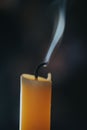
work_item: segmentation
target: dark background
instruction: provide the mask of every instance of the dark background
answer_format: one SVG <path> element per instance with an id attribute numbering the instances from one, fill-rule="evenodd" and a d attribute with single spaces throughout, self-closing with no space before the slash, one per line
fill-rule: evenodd
<path id="1" fill-rule="evenodd" d="M 56 10 L 55 4 L 52 4 L 52 0 L 32 1 L 22 0 L 0 0 L 0 130 L 19 130 L 19 105 L 20 83 L 20 75 L 23 73 L 29 73 L 34 74 L 35 69 L 38 64 L 43 60 L 45 56 L 51 41 L 54 22 Z M 66 19 L 66 25 L 65 30 L 60 47 L 57 46 L 52 56 L 47 68 L 43 69 L 40 74 L 46 76 L 49 71 L 52 73 L 53 86 L 52 97 L 52 111 L 51 130 L 86 130 L 87 128 L 87 85 L 86 74 L 87 64 L 86 60 L 87 48 L 86 50 L 87 44 L 87 6 L 85 0 L 68 0 L 67 4 Z"/>

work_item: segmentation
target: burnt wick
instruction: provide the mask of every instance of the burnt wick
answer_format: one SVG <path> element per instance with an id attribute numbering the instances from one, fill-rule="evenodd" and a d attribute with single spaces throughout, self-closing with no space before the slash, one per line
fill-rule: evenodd
<path id="1" fill-rule="evenodd" d="M 43 62 L 37 66 L 35 73 L 35 77 L 37 80 L 38 77 L 40 68 L 45 67 L 47 67 L 47 63 L 45 62 Z"/>

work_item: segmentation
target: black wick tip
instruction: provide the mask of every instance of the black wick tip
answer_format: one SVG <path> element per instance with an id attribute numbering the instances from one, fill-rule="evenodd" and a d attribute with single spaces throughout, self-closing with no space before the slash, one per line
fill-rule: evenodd
<path id="1" fill-rule="evenodd" d="M 39 64 L 36 69 L 35 73 L 35 77 L 37 80 L 38 76 L 39 70 L 41 67 L 46 67 L 47 65 L 48 64 L 44 62 L 40 64 Z"/>

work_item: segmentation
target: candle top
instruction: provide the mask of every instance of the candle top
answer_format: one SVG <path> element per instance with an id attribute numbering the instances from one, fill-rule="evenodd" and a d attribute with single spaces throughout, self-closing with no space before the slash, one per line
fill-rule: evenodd
<path id="1" fill-rule="evenodd" d="M 38 76 L 37 80 L 35 77 L 35 75 L 27 74 L 22 74 L 22 78 L 23 77 L 26 79 L 33 80 L 44 81 L 45 82 L 50 81 L 51 83 L 51 73 L 48 73 L 48 77 L 46 78 Z"/>

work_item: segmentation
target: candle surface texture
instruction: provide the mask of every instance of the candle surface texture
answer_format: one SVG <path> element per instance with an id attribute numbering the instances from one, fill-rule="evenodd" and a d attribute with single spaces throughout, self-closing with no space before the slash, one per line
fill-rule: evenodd
<path id="1" fill-rule="evenodd" d="M 21 81 L 20 96 L 20 126 L 19 130 L 50 130 L 50 126 L 51 122 L 50 124 L 51 116 L 51 93 L 52 89 L 51 74 L 48 74 L 48 75 L 47 79 L 42 77 L 38 77 L 36 80 L 34 75 L 23 74 L 21 77 Z"/>

